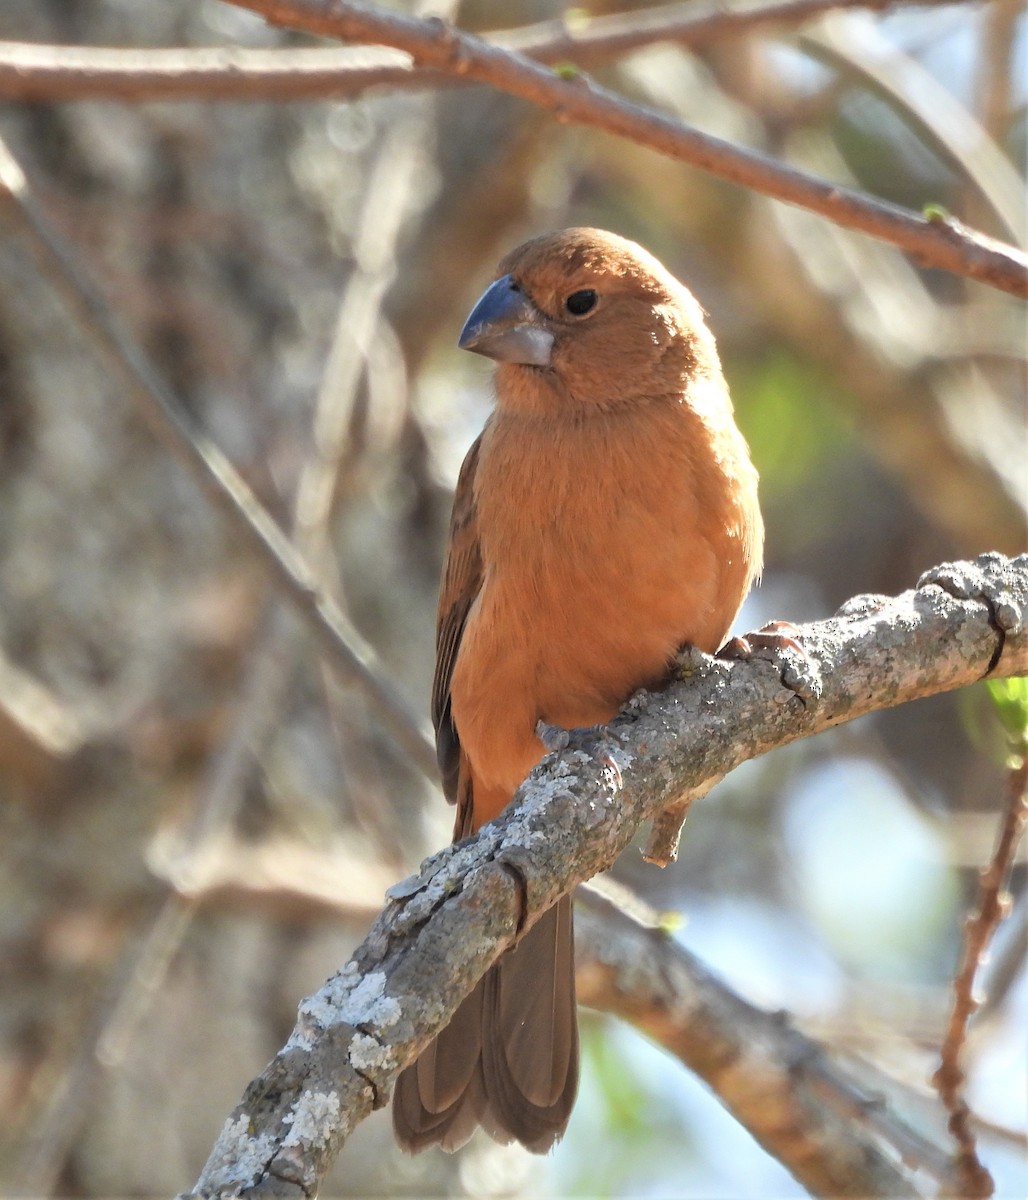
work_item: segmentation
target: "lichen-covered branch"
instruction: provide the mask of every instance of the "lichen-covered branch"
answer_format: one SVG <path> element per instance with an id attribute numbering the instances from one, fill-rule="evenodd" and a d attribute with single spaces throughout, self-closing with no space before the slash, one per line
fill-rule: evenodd
<path id="1" fill-rule="evenodd" d="M 990 553 L 973 562 L 936 567 L 900 597 L 859 596 L 828 620 L 801 626 L 798 636 L 806 657 L 788 649 L 729 662 L 687 652 L 664 693 L 636 695 L 591 747 L 548 757 L 529 777 L 504 815 L 473 837 L 428 859 L 418 874 L 392 890 L 385 909 L 350 962 L 317 993 L 302 1002 L 293 1035 L 266 1070 L 250 1084 L 220 1136 L 192 1196 L 311 1196 L 355 1124 L 386 1102 L 396 1075 L 448 1020 L 456 1007 L 525 923 L 531 923 L 562 894 L 613 864 L 642 824 L 673 808 L 679 821 L 685 807 L 745 760 L 870 712 L 993 677 L 1028 674 L 1028 554 L 1012 560 Z"/>

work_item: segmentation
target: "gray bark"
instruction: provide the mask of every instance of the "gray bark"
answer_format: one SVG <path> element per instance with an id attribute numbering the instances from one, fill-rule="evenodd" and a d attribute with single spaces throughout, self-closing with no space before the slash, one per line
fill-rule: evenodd
<path id="1" fill-rule="evenodd" d="M 945 564 L 924 574 L 915 589 L 893 598 L 866 595 L 849 601 L 833 618 L 801 626 L 794 634 L 806 657 L 787 647 L 728 662 L 686 651 L 664 693 L 637 693 L 607 730 L 543 761 L 519 789 L 506 813 L 474 836 L 427 859 L 419 873 L 390 890 L 384 910 L 353 957 L 322 989 L 302 1002 L 292 1036 L 265 1071 L 249 1085 L 223 1130 L 190 1197 L 311 1196 L 355 1125 L 387 1100 L 396 1075 L 443 1025 L 492 962 L 559 896 L 613 864 L 645 821 L 658 821 L 652 846 L 668 850 L 689 804 L 744 761 L 861 715 L 994 677 L 1028 672 L 1028 554 L 1012 560 L 991 552 L 970 563 Z M 860 1126 L 842 1124 L 836 1136 L 861 1138 Z"/>

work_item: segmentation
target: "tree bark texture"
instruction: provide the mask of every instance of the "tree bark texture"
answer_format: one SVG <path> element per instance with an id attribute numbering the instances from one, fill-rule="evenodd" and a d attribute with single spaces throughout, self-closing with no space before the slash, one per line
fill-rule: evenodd
<path id="1" fill-rule="evenodd" d="M 923 574 L 916 588 L 895 597 L 859 596 L 830 619 L 801 626 L 796 635 L 806 657 L 787 647 L 728 662 L 686 651 L 679 657 L 669 687 L 659 694 L 636 693 L 615 721 L 592 740 L 544 760 L 517 792 L 509 810 L 474 836 L 429 858 L 418 873 L 390 890 L 386 907 L 353 957 L 322 989 L 302 1002 L 292 1036 L 228 1118 L 191 1197 L 253 1196 L 312 1196 L 354 1125 L 388 1100 L 394 1078 L 442 1026 L 492 962 L 559 896 L 613 864 L 646 820 L 657 821 L 650 849 L 669 850 L 688 806 L 744 761 L 867 713 L 973 683 L 986 676 L 1011 676 L 1028 672 L 1028 554 L 1011 560 L 992 552 L 970 562 L 944 564 Z M 804 1154 L 805 1139 L 792 1139 L 798 1156 Z"/>

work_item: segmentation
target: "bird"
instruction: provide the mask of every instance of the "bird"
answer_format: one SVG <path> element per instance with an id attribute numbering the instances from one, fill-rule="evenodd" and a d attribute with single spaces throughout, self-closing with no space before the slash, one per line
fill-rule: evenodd
<path id="1" fill-rule="evenodd" d="M 495 405 L 462 464 L 455 492 L 438 607 L 432 713 L 443 792 L 456 807 L 454 841 L 472 835 L 502 812 L 549 746 L 544 731 L 586 729 L 609 722 L 635 691 L 660 687 L 678 650 L 687 644 L 712 654 L 721 647 L 762 564 L 763 526 L 750 450 L 737 426 L 712 333 L 694 296 L 647 250 L 614 232 L 572 227 L 537 237 L 508 253 L 465 322 L 458 345 L 495 361 Z M 565 895 L 501 955 L 440 1033 L 397 1078 L 392 1109 L 396 1141 L 407 1151 L 459 1149 L 480 1126 L 495 1140 L 545 1154 L 566 1130 L 578 1086 L 579 1054 L 571 901 Z"/>

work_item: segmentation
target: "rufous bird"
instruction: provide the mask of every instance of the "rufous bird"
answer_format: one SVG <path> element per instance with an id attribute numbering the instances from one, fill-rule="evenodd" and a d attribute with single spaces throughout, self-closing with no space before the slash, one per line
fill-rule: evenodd
<path id="1" fill-rule="evenodd" d="M 761 565 L 763 534 L 755 470 L 737 426 L 714 342 L 695 297 L 648 252 L 617 234 L 575 228 L 531 240 L 509 254 L 466 321 L 458 345 L 496 360 L 496 406 L 463 463 L 456 489 L 439 606 L 432 711 L 444 793 L 457 806 L 454 840 L 468 836 L 502 812 L 520 783 L 548 750 L 536 728 L 574 729 L 607 723 L 637 689 L 659 687 L 676 652 L 686 643 L 713 654 L 722 644 Z M 480 1125 L 492 1138 L 545 1153 L 565 1131 L 578 1085 L 578 1038 L 570 897 L 564 896 L 497 960 L 444 1029 L 398 1078 L 393 1107 L 394 1132 L 404 1149 L 459 1148 Z"/>

